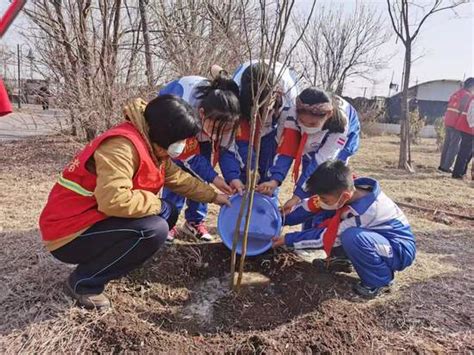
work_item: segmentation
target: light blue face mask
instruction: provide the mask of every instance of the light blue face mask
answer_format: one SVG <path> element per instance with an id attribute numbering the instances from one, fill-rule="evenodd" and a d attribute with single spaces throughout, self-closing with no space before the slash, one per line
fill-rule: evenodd
<path id="1" fill-rule="evenodd" d="M 172 158 L 176 158 L 183 153 L 184 150 L 186 145 L 186 140 L 182 140 L 171 144 L 168 148 L 167 151 L 168 155 Z"/>

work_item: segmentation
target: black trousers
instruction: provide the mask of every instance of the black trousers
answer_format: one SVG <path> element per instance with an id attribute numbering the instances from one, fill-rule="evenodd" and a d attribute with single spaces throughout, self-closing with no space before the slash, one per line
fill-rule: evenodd
<path id="1" fill-rule="evenodd" d="M 461 177 L 466 174 L 468 165 L 472 157 L 473 153 L 474 136 L 464 132 L 461 132 L 461 140 L 460 147 L 452 173 L 453 177 Z"/>
<path id="2" fill-rule="evenodd" d="M 71 264 L 78 264 L 76 268 L 71 275 L 69 282 L 77 294 L 98 294 L 102 293 L 107 282 L 125 275 L 141 265 L 157 251 L 165 242 L 169 229 L 168 222 L 160 216 L 150 216 L 137 219 L 112 217 L 97 223 L 71 242 L 56 250 L 52 251 L 53 256 L 63 262 Z"/>

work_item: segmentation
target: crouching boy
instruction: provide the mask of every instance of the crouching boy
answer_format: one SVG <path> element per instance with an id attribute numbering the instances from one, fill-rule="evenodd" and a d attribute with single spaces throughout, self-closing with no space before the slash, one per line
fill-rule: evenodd
<path id="1" fill-rule="evenodd" d="M 309 248 L 324 248 L 328 256 L 326 264 L 329 269 L 341 271 L 341 266 L 352 264 L 362 281 L 353 287 L 356 293 L 367 298 L 373 298 L 383 292 L 388 291 L 394 278 L 394 272 L 403 270 L 414 262 L 416 251 L 415 238 L 404 214 L 393 201 L 382 192 L 377 181 L 370 178 L 358 178 L 353 180 L 351 170 L 341 161 L 330 160 L 320 165 L 307 182 L 306 189 L 314 196 L 302 202 L 297 208 L 286 217 L 286 225 L 295 225 L 311 218 L 313 228 L 299 232 L 289 233 L 282 237 L 273 238 L 273 247 L 285 244 L 296 249 Z"/>

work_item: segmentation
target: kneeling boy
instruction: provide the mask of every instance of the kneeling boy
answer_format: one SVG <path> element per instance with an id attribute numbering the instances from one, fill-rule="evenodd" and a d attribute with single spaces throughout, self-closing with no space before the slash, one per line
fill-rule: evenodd
<path id="1" fill-rule="evenodd" d="M 274 238 L 273 245 L 275 247 L 285 244 L 296 249 L 309 248 L 324 248 L 328 257 L 327 262 L 328 268 L 346 263 L 351 263 L 362 281 L 353 288 L 355 292 L 364 297 L 372 298 L 387 290 L 392 283 L 395 271 L 400 271 L 412 264 L 416 253 L 415 239 L 405 215 L 392 200 L 382 192 L 377 181 L 370 178 L 360 178 L 353 180 L 351 171 L 343 162 L 331 160 L 320 165 L 307 182 L 307 189 L 314 197 L 302 201 L 301 205 L 286 217 L 286 225 L 297 225 L 312 217 L 313 228 L 299 232 L 289 233 L 282 237 Z"/>

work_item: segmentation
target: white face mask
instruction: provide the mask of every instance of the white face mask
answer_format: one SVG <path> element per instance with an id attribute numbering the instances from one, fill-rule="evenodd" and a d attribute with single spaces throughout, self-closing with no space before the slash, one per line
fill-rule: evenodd
<path id="1" fill-rule="evenodd" d="M 322 129 L 318 127 L 308 127 L 300 123 L 299 124 L 299 125 L 301 129 L 302 133 L 305 133 L 309 135 L 319 133 Z"/>
<path id="2" fill-rule="evenodd" d="M 342 195 L 341 195 L 336 203 L 329 205 L 325 203 L 320 200 L 319 203 L 320 208 L 321 208 L 324 210 L 336 210 L 342 207 L 342 205 L 340 205 L 340 202 Z"/>
<path id="3" fill-rule="evenodd" d="M 325 203 L 321 201 L 319 202 L 320 208 L 322 208 L 324 210 L 337 210 L 339 207 L 339 203 L 338 203 L 331 205 L 325 204 Z"/>
<path id="4" fill-rule="evenodd" d="M 186 145 L 186 140 L 182 140 L 171 144 L 168 148 L 167 151 L 168 155 L 172 158 L 176 158 L 183 153 L 184 150 Z"/>

